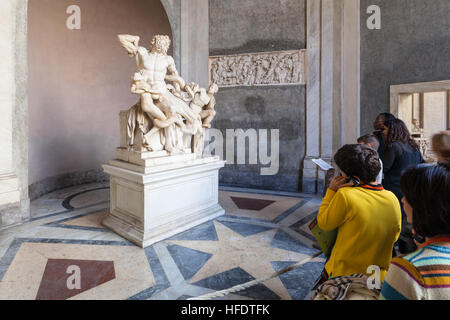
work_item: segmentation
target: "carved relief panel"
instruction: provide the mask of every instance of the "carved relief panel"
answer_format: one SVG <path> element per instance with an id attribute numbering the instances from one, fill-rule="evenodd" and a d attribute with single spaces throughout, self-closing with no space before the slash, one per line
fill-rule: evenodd
<path id="1" fill-rule="evenodd" d="M 297 50 L 293 51 L 288 51 L 242 54 L 210 57 L 210 81 L 215 83 L 220 87 L 251 86 L 282 85 L 305 84 L 305 54 L 306 50 Z"/>

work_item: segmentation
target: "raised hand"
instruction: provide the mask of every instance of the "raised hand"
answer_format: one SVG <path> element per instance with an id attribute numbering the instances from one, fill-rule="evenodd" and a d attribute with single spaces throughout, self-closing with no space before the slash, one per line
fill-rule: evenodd
<path id="1" fill-rule="evenodd" d="M 340 189 L 346 187 L 353 187 L 355 183 L 351 182 L 347 183 L 347 179 L 341 176 L 338 176 L 334 178 L 333 179 L 330 183 L 329 189 L 335 192 L 336 192 Z"/>

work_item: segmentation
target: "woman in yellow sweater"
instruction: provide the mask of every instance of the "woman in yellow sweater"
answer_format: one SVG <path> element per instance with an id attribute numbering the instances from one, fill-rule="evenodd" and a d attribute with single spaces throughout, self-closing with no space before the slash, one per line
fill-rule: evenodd
<path id="1" fill-rule="evenodd" d="M 326 231 L 338 230 L 337 238 L 329 259 L 325 267 L 325 277 L 333 278 L 358 274 L 368 274 L 370 266 L 377 266 L 380 270 L 380 281 L 383 281 L 392 258 L 393 247 L 399 236 L 401 229 L 401 211 L 399 202 L 395 195 L 376 183 L 377 176 L 380 170 L 380 162 L 377 152 L 372 148 L 362 145 L 346 145 L 337 152 L 334 159 L 341 172 L 341 176 L 334 178 L 324 199 L 317 218 L 319 227 Z"/>

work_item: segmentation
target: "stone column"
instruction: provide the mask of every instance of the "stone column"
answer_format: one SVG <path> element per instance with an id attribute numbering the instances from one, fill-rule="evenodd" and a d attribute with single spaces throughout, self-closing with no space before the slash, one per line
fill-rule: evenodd
<path id="1" fill-rule="evenodd" d="M 341 145 L 341 123 L 342 119 L 341 108 L 341 97 L 342 83 L 341 79 L 342 61 L 342 50 L 341 46 L 342 36 L 341 28 L 342 18 L 342 2 L 334 0 L 322 0 L 322 6 L 321 11 L 322 15 L 321 22 L 322 26 L 321 61 L 321 158 L 332 165 L 334 154 Z M 323 190 L 325 178 L 325 172 L 320 170 L 318 178 L 318 192 Z"/>
<path id="2" fill-rule="evenodd" d="M 344 0 L 343 5 L 343 22 L 342 29 L 343 39 L 342 46 L 343 64 L 342 68 L 343 76 L 342 127 L 343 144 L 354 144 L 360 135 L 360 0 Z"/>
<path id="3" fill-rule="evenodd" d="M 209 87 L 209 0 L 161 0 L 169 19 L 171 25 L 173 38 L 173 57 L 177 66 L 179 73 L 186 81 L 199 83 L 203 87 Z"/>
<path id="4" fill-rule="evenodd" d="M 307 193 L 317 193 L 318 172 L 317 167 L 312 161 L 320 156 L 320 126 L 321 78 L 321 0 L 307 0 L 307 37 L 306 60 L 306 156 L 304 162 L 302 186 L 302 192 Z"/>
<path id="5" fill-rule="evenodd" d="M 181 66 L 180 65 L 180 46 L 181 10 L 181 0 L 161 0 L 161 4 L 162 3 L 168 16 L 172 31 L 173 43 L 172 42 L 173 50 L 173 57 L 177 67 Z"/>
<path id="6" fill-rule="evenodd" d="M 360 120 L 359 105 L 359 0 L 307 0 L 307 75 L 306 88 L 307 92 L 306 129 L 306 157 L 304 163 L 302 191 L 306 193 L 317 193 L 322 191 L 325 175 L 324 171 L 319 171 L 311 159 L 320 158 L 331 164 L 335 153 L 344 143 L 355 143 L 359 133 Z"/>
<path id="7" fill-rule="evenodd" d="M 180 31 L 181 35 L 180 42 L 180 48 L 181 60 L 180 72 L 183 78 L 189 82 L 197 82 L 202 87 L 208 88 L 209 84 L 209 0 L 190 0 L 188 1 L 181 1 L 181 24 Z"/>
<path id="8" fill-rule="evenodd" d="M 26 79 L 27 69 L 26 50 L 27 0 L 1 0 L 0 5 L 0 19 L 2 23 L 0 27 L 0 48 L 2 55 L 0 62 L 0 104 L 1 111 L 0 122 L 0 228 L 18 224 L 29 217 L 28 182 L 27 177 L 28 164 L 27 153 L 28 136 L 27 105 L 27 84 Z"/>

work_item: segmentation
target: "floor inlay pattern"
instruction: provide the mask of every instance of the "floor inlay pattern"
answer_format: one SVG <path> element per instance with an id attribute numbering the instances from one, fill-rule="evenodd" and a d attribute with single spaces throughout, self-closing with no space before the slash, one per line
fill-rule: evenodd
<path id="1" fill-rule="evenodd" d="M 224 289 L 277 272 L 317 252 L 308 225 L 317 213 L 321 199 L 305 196 L 291 196 L 234 190 L 220 191 L 220 202 L 227 214 L 144 249 L 139 248 L 102 226 L 101 221 L 108 214 L 109 192 L 107 184 L 92 184 L 56 191 L 32 202 L 32 220 L 24 225 L 0 231 L 0 299 L 52 300 L 56 299 L 169 300 L 186 299 Z M 305 298 L 322 269 L 325 260 L 321 259 L 247 290 L 228 296 L 223 299 L 298 300 Z"/>

